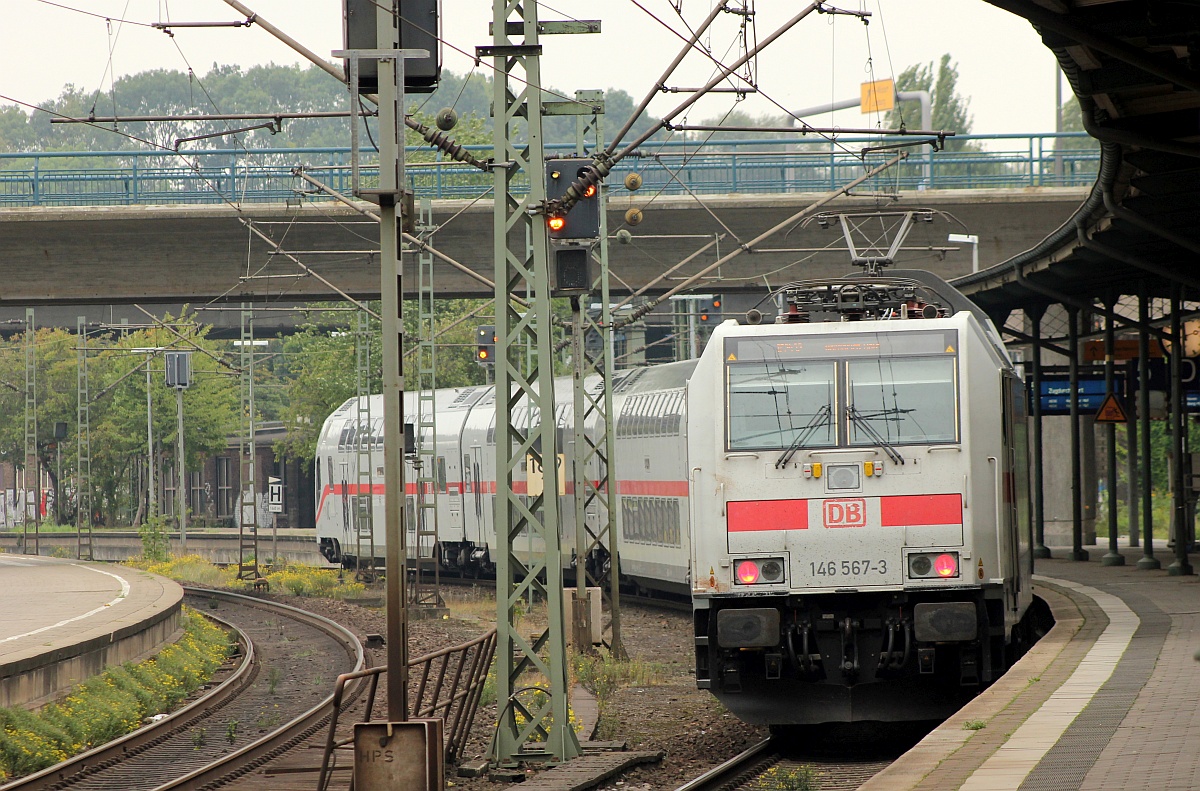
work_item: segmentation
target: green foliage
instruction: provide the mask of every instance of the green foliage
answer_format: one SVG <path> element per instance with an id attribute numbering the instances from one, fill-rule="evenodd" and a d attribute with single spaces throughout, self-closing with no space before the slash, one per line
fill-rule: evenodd
<path id="1" fill-rule="evenodd" d="M 152 563 L 162 563 L 167 561 L 169 552 L 169 539 L 167 529 L 166 519 L 161 516 L 156 516 L 147 520 L 137 528 L 142 546 L 142 559 Z"/>
<path id="2" fill-rule="evenodd" d="M 986 721 L 981 719 L 973 719 L 965 721 L 962 728 L 965 730 L 977 731 L 986 727 Z"/>
<path id="3" fill-rule="evenodd" d="M 244 69 L 235 65 L 215 66 L 203 77 L 174 70 L 157 69 L 117 78 L 110 94 L 91 93 L 67 84 L 57 98 L 40 103 L 42 107 L 67 116 L 107 115 L 202 114 L 278 111 L 295 112 L 347 111 L 349 96 L 345 87 L 317 66 L 267 64 Z M 177 139 L 221 132 L 240 125 L 223 121 L 195 121 L 184 123 L 124 123 L 118 129 L 128 138 L 100 125 L 50 125 L 45 114 L 28 114 L 15 106 L 0 109 L 0 152 L 47 151 L 118 151 L 144 149 L 143 140 L 165 149 L 173 148 Z M 491 144 L 492 79 L 477 70 L 466 76 L 443 70 L 442 82 L 434 95 L 409 97 L 407 111 L 427 124 L 441 107 L 454 106 L 461 122 L 450 135 L 461 144 Z M 259 148 L 346 147 L 350 137 L 347 118 L 289 119 L 276 135 L 265 129 L 187 142 L 188 148 Z M 610 89 L 605 101 L 610 128 L 617 128 L 631 114 L 635 101 L 624 91 Z M 575 118 L 562 116 L 544 118 L 544 134 L 550 143 L 574 143 Z M 87 158 L 48 160 L 42 167 L 80 167 Z M 635 134 L 647 128 L 652 121 L 646 117 L 633 127 Z M 561 92 L 548 88 L 546 99 L 561 100 Z M 425 144 L 411 131 L 406 142 L 414 145 Z M 377 140 L 375 120 L 363 122 Z"/>
<path id="4" fill-rule="evenodd" d="M 572 669 L 575 677 L 582 686 L 596 696 L 597 700 L 602 707 L 610 700 L 617 689 L 623 686 L 648 686 L 658 683 L 664 675 L 664 667 L 656 663 L 646 662 L 639 660 L 620 660 L 607 653 L 600 654 L 575 654 L 572 659 Z"/>
<path id="5" fill-rule="evenodd" d="M 951 64 L 951 57 L 948 53 L 942 55 L 936 69 L 933 63 L 912 65 L 903 70 L 895 79 L 897 92 L 928 91 L 931 95 L 932 125 L 934 129 L 954 131 L 958 134 L 970 134 L 972 121 L 969 111 L 969 100 L 957 93 L 957 64 Z M 886 128 L 898 128 L 902 126 L 911 129 L 919 127 L 921 116 L 918 101 L 901 101 L 887 115 L 885 123 Z M 965 144 L 951 140 L 947 142 L 947 150 L 965 150 Z"/>
<path id="6" fill-rule="evenodd" d="M 62 700 L 33 713 L 20 708 L 0 709 L 0 777 L 10 778 L 32 773 L 136 729 L 146 717 L 169 710 L 205 682 L 228 655 L 229 639 L 224 630 L 185 609 L 183 615 L 184 637 L 145 662 L 112 668 L 78 686 Z"/>

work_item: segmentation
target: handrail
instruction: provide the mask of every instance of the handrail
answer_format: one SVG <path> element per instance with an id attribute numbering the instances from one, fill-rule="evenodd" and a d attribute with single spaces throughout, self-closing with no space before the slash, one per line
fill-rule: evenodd
<path id="1" fill-rule="evenodd" d="M 416 676 L 412 669 L 421 668 L 419 682 L 412 699 L 412 717 L 431 717 L 440 714 L 445 722 L 445 757 L 451 762 L 461 754 L 475 716 L 497 644 L 497 632 L 495 628 L 463 644 L 446 648 L 409 660 L 410 679 Z M 387 671 L 386 665 L 339 675 L 336 682 L 330 722 L 317 787 L 318 791 L 325 791 L 330 778 L 336 749 L 350 743 L 351 739 L 338 739 L 336 734 L 347 691 L 355 681 L 366 678 L 370 679 L 364 714 L 367 721 L 371 721 L 380 679 Z M 438 669 L 432 691 L 427 684 L 435 665 Z M 450 667 L 454 668 L 449 684 L 445 684 Z"/>
<path id="2" fill-rule="evenodd" d="M 178 153 L 147 150 L 82 152 L 66 151 L 0 153 L 0 206 L 52 206 L 222 203 L 290 203 L 333 200 L 330 196 L 313 192 L 291 172 L 299 164 L 338 191 L 349 192 L 351 166 L 348 148 L 313 147 L 254 149 L 185 149 Z M 696 140 L 651 142 L 615 168 L 608 182 L 619 186 L 625 174 L 636 171 L 643 177 L 642 195 L 822 192 L 860 173 L 864 164 L 854 144 L 869 142 L 867 138 L 840 137 L 838 147 L 811 137 L 714 140 L 700 149 Z M 978 146 L 981 150 L 948 150 L 895 167 L 872 181 L 868 188 L 883 191 L 938 189 L 1001 189 L 1052 186 L 1091 186 L 1099 169 L 1100 153 L 1086 133 L 961 136 L 954 143 Z M 410 186 L 421 195 L 437 199 L 475 198 L 491 186 L 491 177 L 419 146 L 410 146 L 406 174 Z M 369 182 L 378 170 L 368 157 L 362 175 Z M 1060 140 L 1072 145 L 1085 140 L 1089 146 L 1055 149 Z M 465 148 L 486 154 L 492 147 L 477 144 Z M 566 154 L 570 147 L 551 145 L 548 149 Z"/>

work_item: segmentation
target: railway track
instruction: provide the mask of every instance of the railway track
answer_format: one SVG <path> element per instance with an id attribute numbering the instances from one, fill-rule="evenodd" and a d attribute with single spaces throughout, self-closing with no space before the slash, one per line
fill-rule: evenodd
<path id="1" fill-rule="evenodd" d="M 362 669 L 364 655 L 362 646 L 352 633 L 326 618 L 291 607 L 229 592 L 186 588 L 188 604 L 221 622 L 238 636 L 241 662 L 206 696 L 153 724 L 41 772 L 0 787 L 4 791 L 65 790 L 110 791 L 166 791 L 170 789 L 214 789 L 229 784 L 316 733 L 330 718 L 333 681 L 340 674 Z"/>
<path id="2" fill-rule="evenodd" d="M 825 791 L 854 791 L 909 749 L 936 723 L 917 723 L 904 726 L 888 725 L 879 730 L 860 727 L 806 728 L 788 729 L 755 745 L 676 789 L 676 791 L 754 791 L 758 789 L 802 788 L 800 778 L 807 775 L 812 787 Z"/>

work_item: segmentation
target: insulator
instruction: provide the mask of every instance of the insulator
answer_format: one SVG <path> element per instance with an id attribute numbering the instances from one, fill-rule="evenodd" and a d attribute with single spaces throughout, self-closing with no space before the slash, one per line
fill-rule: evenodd
<path id="1" fill-rule="evenodd" d="M 410 124 L 411 119 L 406 119 L 406 125 L 418 132 L 426 142 L 449 156 L 453 159 L 486 171 L 488 167 L 486 163 L 482 162 L 443 132 L 434 130 L 427 126 L 414 121 Z"/>
<path id="2" fill-rule="evenodd" d="M 635 207 L 627 210 L 624 216 L 625 221 L 628 225 L 635 226 L 641 223 L 644 218 L 643 212 Z"/>
<path id="3" fill-rule="evenodd" d="M 643 183 L 642 177 L 637 173 L 628 173 L 624 180 L 624 184 L 627 189 L 631 191 L 635 191 L 641 187 Z"/>

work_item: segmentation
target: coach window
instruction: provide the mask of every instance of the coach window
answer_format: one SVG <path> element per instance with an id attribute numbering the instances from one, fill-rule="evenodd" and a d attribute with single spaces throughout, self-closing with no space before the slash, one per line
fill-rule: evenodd
<path id="1" fill-rule="evenodd" d="M 799 439 L 806 448 L 835 446 L 837 439 L 833 412 L 836 396 L 834 361 L 767 361 L 738 363 L 728 365 L 727 429 L 729 450 L 759 450 L 786 449 Z"/>
<path id="2" fill-rule="evenodd" d="M 956 385 L 956 361 L 953 355 L 937 357 L 879 358 L 867 360 L 853 360 L 848 363 L 849 394 L 847 406 L 857 417 L 848 420 L 849 445 L 878 445 L 875 435 L 893 444 L 957 442 L 958 428 Z"/>

